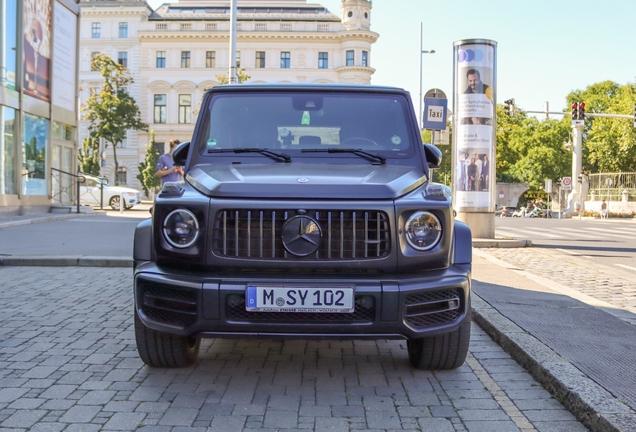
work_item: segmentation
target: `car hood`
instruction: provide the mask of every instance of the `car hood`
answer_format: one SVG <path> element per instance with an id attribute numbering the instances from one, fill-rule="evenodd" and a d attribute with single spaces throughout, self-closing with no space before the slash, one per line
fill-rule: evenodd
<path id="1" fill-rule="evenodd" d="M 223 165 L 212 164 L 196 166 L 189 170 L 185 179 L 196 189 L 207 196 L 221 198 L 240 198 L 331 199 L 394 199 L 407 193 L 426 182 L 426 177 L 421 171 L 412 167 L 381 165 L 309 164 L 255 164 Z"/>

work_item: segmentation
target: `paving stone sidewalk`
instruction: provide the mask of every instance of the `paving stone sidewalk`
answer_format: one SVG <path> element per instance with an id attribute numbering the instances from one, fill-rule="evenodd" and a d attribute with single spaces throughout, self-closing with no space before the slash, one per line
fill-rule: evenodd
<path id="1" fill-rule="evenodd" d="M 182 369 L 152 369 L 144 366 L 137 356 L 132 325 L 131 269 L 67 267 L 0 267 L 0 431 L 232 431 L 422 431 L 583 431 L 587 430 L 478 327 L 474 325 L 468 361 L 458 370 L 442 372 L 416 371 L 410 367 L 404 341 L 336 341 L 204 340 L 199 361 L 193 367 Z"/>

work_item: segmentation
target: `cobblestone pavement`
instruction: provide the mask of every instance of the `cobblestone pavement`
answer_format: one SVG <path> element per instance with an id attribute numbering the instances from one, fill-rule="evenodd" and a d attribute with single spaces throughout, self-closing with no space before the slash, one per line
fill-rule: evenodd
<path id="1" fill-rule="evenodd" d="M 204 340 L 197 365 L 183 369 L 152 369 L 144 366 L 137 356 L 132 325 L 131 269 L 111 268 L 0 267 L 0 431 L 133 431 L 290 431 L 294 430 L 357 431 L 582 431 L 587 430 L 475 324 L 467 362 L 458 370 L 441 372 L 416 371 L 409 366 L 404 341 L 330 341 Z"/>
<path id="2" fill-rule="evenodd" d="M 550 288 L 560 285 L 571 290 L 568 294 L 574 297 L 577 293 L 605 303 L 609 306 L 630 312 L 619 317 L 636 325 L 636 274 L 616 267 L 612 267 L 594 262 L 594 255 L 573 254 L 562 250 L 549 248 L 531 247 L 511 249 L 496 248 L 490 249 L 480 249 L 477 253 L 485 257 L 493 257 L 508 264 L 517 270 L 525 272 L 527 276 L 541 278 L 550 281 Z"/>

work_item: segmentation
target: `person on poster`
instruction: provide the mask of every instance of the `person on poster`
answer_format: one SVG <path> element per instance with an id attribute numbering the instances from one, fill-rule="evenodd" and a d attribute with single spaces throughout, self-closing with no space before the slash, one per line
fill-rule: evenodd
<path id="1" fill-rule="evenodd" d="M 174 139 L 170 141 L 170 150 L 159 157 L 156 167 L 156 175 L 161 178 L 162 186 L 167 182 L 176 182 L 181 180 L 183 174 L 181 166 L 175 166 L 172 155 L 174 148 L 181 142 L 177 139 Z"/>
<path id="2" fill-rule="evenodd" d="M 470 163 L 467 168 L 467 173 L 469 185 L 468 186 L 468 190 L 471 191 L 475 191 L 476 189 L 477 171 L 477 167 L 475 163 L 475 159 L 471 157 L 470 162 Z"/>
<path id="3" fill-rule="evenodd" d="M 486 191 L 488 190 L 489 182 L 489 172 L 490 166 L 487 155 L 483 155 L 483 158 L 481 174 L 481 189 L 482 191 Z"/>
<path id="4" fill-rule="evenodd" d="M 464 153 L 464 171 L 466 172 L 466 176 L 464 177 L 464 181 L 463 190 L 465 191 L 470 190 L 470 179 L 468 176 L 468 168 L 470 165 L 470 158 L 467 153 L 468 152 Z"/>
<path id="5" fill-rule="evenodd" d="M 492 99 L 492 89 L 488 85 L 483 83 L 480 76 L 480 72 L 476 69 L 472 68 L 467 71 L 466 77 L 467 77 L 468 86 L 464 92 L 464 94 L 484 94 L 490 99 Z"/>
<path id="6" fill-rule="evenodd" d="M 459 156 L 459 163 L 457 164 L 458 174 L 458 191 L 465 191 L 466 177 L 466 167 L 465 163 L 466 159 L 466 154 L 462 151 L 460 151 Z"/>
<path id="7" fill-rule="evenodd" d="M 475 190 L 477 191 L 481 190 L 481 184 L 482 166 L 482 162 L 481 155 L 476 153 L 474 158 L 475 160 L 475 164 L 477 167 L 476 187 Z"/>

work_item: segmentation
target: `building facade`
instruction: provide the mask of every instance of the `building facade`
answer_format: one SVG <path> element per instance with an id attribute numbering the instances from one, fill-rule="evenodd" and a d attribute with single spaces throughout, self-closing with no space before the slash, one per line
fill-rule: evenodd
<path id="1" fill-rule="evenodd" d="M 156 134 L 155 142 L 161 153 L 171 139 L 189 140 L 198 114 L 199 104 L 206 89 L 221 84 L 222 77 L 227 77 L 230 63 L 230 0 L 191 0 L 163 5 L 154 11 L 143 1 L 89 0 L 81 2 L 80 59 L 81 102 L 100 86 L 99 73 L 90 70 L 90 58 L 95 53 L 103 52 L 127 67 L 134 81 L 128 90 L 138 103 L 142 118 Z M 246 82 L 257 83 L 350 83 L 369 84 L 374 70 L 371 65 L 371 47 L 379 35 L 370 30 L 372 2 L 365 0 L 343 0 L 338 16 L 318 4 L 310 4 L 305 0 L 238 0 L 236 64 L 250 77 Z M 117 150 L 120 173 L 113 173 L 112 149 L 106 149 L 102 175 L 132 187 L 140 188 L 137 176 L 139 162 L 144 160 L 151 132 L 129 132 L 126 142 Z M 88 122 L 82 121 L 79 128 L 80 141 L 88 135 Z"/>
<path id="2" fill-rule="evenodd" d="M 0 212 L 23 213 L 49 210 L 52 203 L 65 204 L 73 201 L 72 174 L 76 173 L 77 159 L 76 151 L 78 118 L 78 86 L 77 65 L 79 13 L 81 8 L 73 0 L 0 0 Z"/>

